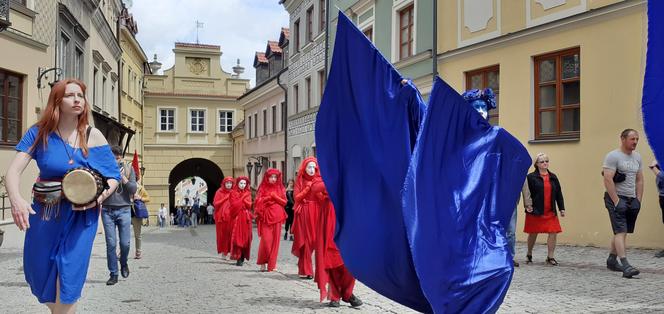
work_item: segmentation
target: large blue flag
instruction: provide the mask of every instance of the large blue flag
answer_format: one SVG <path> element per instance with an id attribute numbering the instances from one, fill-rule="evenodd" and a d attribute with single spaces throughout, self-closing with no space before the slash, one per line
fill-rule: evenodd
<path id="1" fill-rule="evenodd" d="M 644 79 L 642 101 L 642 107 L 644 123 L 644 127 L 649 142 L 660 165 L 664 167 L 664 123 L 661 122 L 664 115 L 664 1 L 652 0 L 648 2 L 648 33 L 646 70 Z"/>
<path id="2" fill-rule="evenodd" d="M 531 160 L 524 146 L 515 138 L 502 128 L 493 127 L 454 90 L 441 79 L 436 78 L 405 182 L 403 197 L 403 208 L 405 223 L 415 267 L 420 279 L 420 286 L 435 312 L 442 313 L 476 313 L 495 312 L 499 307 L 509 287 L 513 270 L 513 256 L 509 253 L 506 230 L 514 210 Z"/>
<path id="3" fill-rule="evenodd" d="M 323 178 L 336 209 L 337 219 L 337 231 L 335 241 L 349 270 L 363 283 L 390 299 L 422 312 L 431 312 L 430 307 L 420 289 L 408 245 L 401 207 L 401 191 L 424 108 L 424 103 L 412 83 L 401 84 L 402 77 L 344 14 L 340 13 L 332 62 L 328 79 L 316 122 L 317 155 Z"/>

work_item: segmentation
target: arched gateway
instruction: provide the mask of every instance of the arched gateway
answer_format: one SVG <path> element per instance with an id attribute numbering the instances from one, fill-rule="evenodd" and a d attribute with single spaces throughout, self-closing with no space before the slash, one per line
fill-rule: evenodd
<path id="1" fill-rule="evenodd" d="M 175 187 L 179 182 L 188 177 L 197 176 L 201 178 L 206 182 L 208 189 L 207 200 L 201 200 L 208 204 L 212 203 L 215 193 L 220 186 L 221 181 L 224 176 L 223 171 L 213 162 L 207 159 L 201 158 L 192 158 L 183 161 L 178 164 L 170 171 L 168 183 L 169 183 L 169 204 L 171 204 L 171 212 L 174 212 L 175 200 Z"/>

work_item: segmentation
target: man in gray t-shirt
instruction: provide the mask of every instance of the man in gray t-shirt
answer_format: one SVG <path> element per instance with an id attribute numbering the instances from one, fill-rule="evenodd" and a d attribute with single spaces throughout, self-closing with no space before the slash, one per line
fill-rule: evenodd
<path id="1" fill-rule="evenodd" d="M 620 134 L 621 144 L 619 149 L 609 152 L 604 159 L 603 168 L 604 183 L 606 190 L 604 197 L 604 202 L 607 209 L 614 234 L 611 244 L 611 251 L 607 263 L 607 268 L 614 271 L 622 271 L 625 278 L 630 278 L 641 272 L 627 262 L 625 243 L 627 233 L 633 233 L 640 208 L 643 191 L 643 181 L 642 160 L 640 154 L 635 151 L 639 138 L 638 132 L 632 129 L 626 129 Z M 620 258 L 620 264 L 617 259 Z"/>

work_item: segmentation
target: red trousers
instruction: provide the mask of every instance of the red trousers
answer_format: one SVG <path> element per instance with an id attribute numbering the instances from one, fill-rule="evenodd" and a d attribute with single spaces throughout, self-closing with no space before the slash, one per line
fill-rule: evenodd
<path id="1" fill-rule="evenodd" d="M 313 249 L 306 243 L 301 247 L 298 262 L 298 275 L 303 276 L 313 276 L 314 273 L 313 268 L 313 263 L 312 261 Z"/>
<path id="2" fill-rule="evenodd" d="M 258 252 L 257 263 L 258 265 L 267 264 L 267 271 L 273 271 L 276 267 L 277 260 L 280 243 L 280 235 L 282 223 L 277 223 L 269 225 L 262 223 L 259 224 L 260 232 L 260 240 Z"/>
<path id="3" fill-rule="evenodd" d="M 219 221 L 215 223 L 216 229 L 216 234 L 217 250 L 218 254 L 228 254 L 230 250 L 230 235 L 228 231 L 228 222 Z"/>
<path id="4" fill-rule="evenodd" d="M 355 279 L 351 273 L 347 269 L 344 265 L 338 267 L 330 269 L 325 269 L 329 277 L 329 283 L 328 297 L 330 301 L 338 301 L 341 299 L 348 301 L 353 293 Z"/>

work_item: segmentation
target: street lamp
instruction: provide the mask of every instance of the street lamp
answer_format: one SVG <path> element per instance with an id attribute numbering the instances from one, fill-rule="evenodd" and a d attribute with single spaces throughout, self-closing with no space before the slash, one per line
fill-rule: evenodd
<path id="1" fill-rule="evenodd" d="M 261 172 L 263 165 L 263 163 L 267 161 L 268 159 L 267 157 L 261 156 L 256 157 L 250 156 L 246 165 L 247 173 L 247 174 L 251 179 L 251 171 L 253 167 L 255 169 L 254 176 L 254 182 L 258 181 L 258 176 Z M 256 162 L 251 162 L 252 158 Z"/>
<path id="2" fill-rule="evenodd" d="M 141 164 L 141 167 L 139 168 L 141 176 L 142 177 L 144 176 L 146 168 Z"/>
<path id="3" fill-rule="evenodd" d="M 10 1 L 12 0 L 0 0 L 0 32 L 5 30 L 10 26 L 12 25 L 9 20 L 10 12 L 9 13 L 10 7 Z"/>

